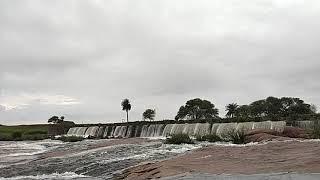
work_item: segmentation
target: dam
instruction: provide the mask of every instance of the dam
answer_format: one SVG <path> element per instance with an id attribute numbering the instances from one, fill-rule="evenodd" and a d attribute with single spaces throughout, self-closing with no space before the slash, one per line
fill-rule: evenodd
<path id="1" fill-rule="evenodd" d="M 166 137 L 175 134 L 179 134 L 183 133 L 193 137 L 213 134 L 221 137 L 232 130 L 237 131 L 242 131 L 246 132 L 257 129 L 274 130 L 281 133 L 284 129 L 286 125 L 286 121 L 265 121 L 261 122 L 253 122 L 231 123 L 196 123 L 174 124 L 173 123 L 167 124 L 154 124 L 132 125 L 128 125 L 124 124 L 118 125 L 94 126 L 86 127 L 74 127 L 69 129 L 67 136 L 76 136 L 98 138 L 121 138 L 144 137 Z"/>

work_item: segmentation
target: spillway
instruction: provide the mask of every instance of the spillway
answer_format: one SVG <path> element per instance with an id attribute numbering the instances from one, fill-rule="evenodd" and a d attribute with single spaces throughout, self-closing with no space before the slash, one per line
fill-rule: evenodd
<path id="1" fill-rule="evenodd" d="M 265 121 L 263 122 L 253 122 L 231 123 L 196 123 L 174 124 L 154 124 L 120 125 L 97 126 L 85 127 L 76 127 L 70 128 L 67 134 L 69 136 L 76 136 L 102 138 L 120 138 L 143 137 L 165 137 L 170 135 L 183 133 L 193 137 L 206 135 L 213 134 L 217 135 L 221 137 L 231 131 L 243 131 L 245 132 L 256 129 L 268 129 L 277 131 L 282 132 L 287 123 L 283 121 Z M 299 126 L 310 126 L 307 122 L 303 122 L 304 124 Z"/>

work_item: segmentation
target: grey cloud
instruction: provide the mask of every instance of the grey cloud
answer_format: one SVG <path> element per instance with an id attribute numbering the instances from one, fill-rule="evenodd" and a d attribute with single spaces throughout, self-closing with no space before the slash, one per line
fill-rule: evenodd
<path id="1" fill-rule="evenodd" d="M 242 104 L 271 95 L 276 96 L 298 96 L 316 104 L 320 103 L 317 93 L 320 88 L 316 81 L 320 71 L 319 50 L 320 41 L 319 30 L 320 4 L 317 0 L 280 1 L 276 0 L 248 1 L 226 1 L 218 0 L 184 1 L 180 0 L 148 1 L 90 1 L 74 0 L 61 2 L 57 1 L 25 1 L 5 0 L 0 2 L 0 88 L 4 93 L 0 94 L 0 101 L 2 96 L 18 97 L 20 93 L 33 94 L 64 95 L 75 99 L 83 103 L 69 106 L 46 105 L 35 103 L 23 109 L 1 112 L 0 123 L 34 123 L 45 122 L 48 116 L 55 114 L 64 114 L 71 119 L 81 122 L 120 121 L 124 115 L 120 107 L 120 100 L 129 97 L 133 101 L 132 119 L 140 120 L 142 112 L 145 108 L 157 108 L 157 119 L 172 119 L 180 105 L 190 98 L 200 97 L 212 100 L 220 109 L 223 116 L 225 103 L 236 102 Z"/>

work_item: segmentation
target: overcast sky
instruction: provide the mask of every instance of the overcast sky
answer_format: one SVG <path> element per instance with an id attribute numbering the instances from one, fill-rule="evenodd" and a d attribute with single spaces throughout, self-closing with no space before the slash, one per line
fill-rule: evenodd
<path id="1" fill-rule="evenodd" d="M 157 110 L 156 120 L 173 119 L 181 105 L 191 98 L 200 97 L 211 101 L 220 109 L 220 117 L 225 115 L 225 104 L 234 102 L 244 104 L 270 96 L 290 96 L 299 97 L 310 103 L 320 105 L 320 85 L 319 81 L 320 71 L 320 0 L 158 0 L 106 0 L 71 0 L 67 1 L 41 0 L 0 0 L 0 124 L 18 124 L 45 123 L 51 115 L 64 115 L 67 120 L 73 120 L 77 123 L 102 122 L 119 122 L 126 117 L 120 105 L 122 99 L 129 98 L 133 106 L 129 116 L 131 120 L 141 120 L 143 111 L 148 107 Z"/>

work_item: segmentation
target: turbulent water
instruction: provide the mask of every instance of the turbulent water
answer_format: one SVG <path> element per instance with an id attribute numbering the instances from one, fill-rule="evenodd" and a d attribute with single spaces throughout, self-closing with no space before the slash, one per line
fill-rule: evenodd
<path id="1" fill-rule="evenodd" d="M 0 179 L 80 179 L 111 179 L 114 175 L 124 169 L 144 161 L 152 161 L 172 157 L 189 150 L 202 147 L 204 144 L 190 145 L 167 145 L 158 140 L 140 140 L 136 138 L 131 140 L 137 142 L 130 144 L 131 139 L 106 140 L 108 139 L 98 140 L 86 140 L 81 142 L 71 143 L 63 143 L 59 141 L 46 140 L 37 142 L 33 141 L 27 142 L 0 142 Z"/>

